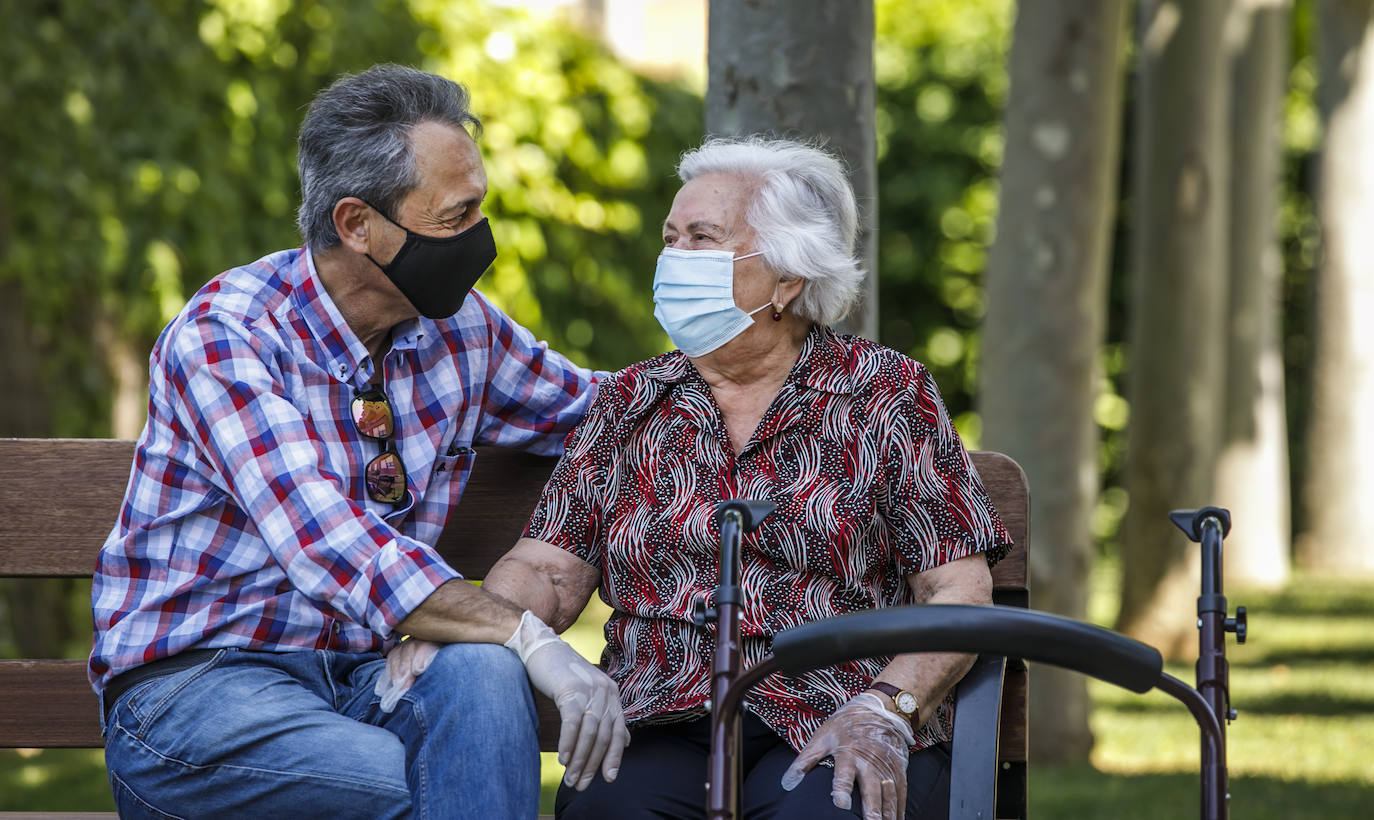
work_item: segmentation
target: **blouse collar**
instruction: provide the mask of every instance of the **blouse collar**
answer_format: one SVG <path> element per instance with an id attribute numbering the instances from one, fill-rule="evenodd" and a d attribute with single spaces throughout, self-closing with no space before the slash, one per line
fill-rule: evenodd
<path id="1" fill-rule="evenodd" d="M 849 369 L 851 350 L 847 339 L 826 325 L 812 324 L 797 359 L 784 383 L 795 388 L 805 386 L 816 390 L 837 394 L 849 394 L 854 391 Z M 644 372 L 647 377 L 669 384 L 682 382 L 693 376 L 699 377 L 699 373 L 686 355 L 678 349 L 652 359 Z"/>

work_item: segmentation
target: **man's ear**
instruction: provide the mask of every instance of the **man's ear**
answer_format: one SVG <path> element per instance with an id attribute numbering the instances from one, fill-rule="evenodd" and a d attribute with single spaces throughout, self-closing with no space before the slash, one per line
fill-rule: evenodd
<path id="1" fill-rule="evenodd" d="M 333 223 L 343 245 L 356 253 L 363 254 L 369 252 L 368 234 L 370 218 L 372 215 L 370 207 L 360 199 L 355 197 L 346 197 L 339 200 L 335 205 L 332 212 Z"/>

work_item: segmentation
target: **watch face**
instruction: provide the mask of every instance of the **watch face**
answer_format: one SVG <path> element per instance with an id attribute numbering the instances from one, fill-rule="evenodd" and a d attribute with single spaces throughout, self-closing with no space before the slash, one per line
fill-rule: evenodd
<path id="1" fill-rule="evenodd" d="M 897 698 L 895 699 L 895 703 L 900 710 L 907 714 L 914 714 L 917 710 L 917 703 L 915 697 L 910 693 L 904 691 L 899 693 Z"/>

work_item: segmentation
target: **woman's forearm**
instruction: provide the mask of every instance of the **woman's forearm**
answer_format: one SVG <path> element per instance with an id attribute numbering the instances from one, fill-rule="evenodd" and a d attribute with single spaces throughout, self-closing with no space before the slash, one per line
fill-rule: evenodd
<path id="1" fill-rule="evenodd" d="M 920 716 L 917 725 L 923 725 L 933 714 L 946 695 L 963 677 L 973 665 L 976 655 L 967 653 L 915 653 L 896 656 L 874 680 L 886 682 L 912 693 L 917 700 Z M 992 580 L 983 554 L 974 554 L 908 577 L 918 604 L 966 604 L 985 605 L 991 603 Z"/>

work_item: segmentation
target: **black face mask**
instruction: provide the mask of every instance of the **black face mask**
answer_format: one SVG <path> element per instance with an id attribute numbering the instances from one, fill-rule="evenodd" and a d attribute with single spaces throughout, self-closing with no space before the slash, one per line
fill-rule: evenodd
<path id="1" fill-rule="evenodd" d="M 389 264 L 381 265 L 367 253 L 368 258 L 382 270 L 421 315 L 434 320 L 450 317 L 458 312 L 471 288 L 496 259 L 497 253 L 488 220 L 484 218 L 468 229 L 452 237 L 436 238 L 415 233 L 397 223 L 380 210 L 374 207 L 384 218 L 406 231 L 406 239 Z"/>

